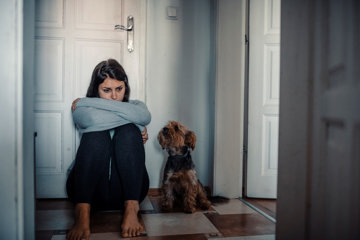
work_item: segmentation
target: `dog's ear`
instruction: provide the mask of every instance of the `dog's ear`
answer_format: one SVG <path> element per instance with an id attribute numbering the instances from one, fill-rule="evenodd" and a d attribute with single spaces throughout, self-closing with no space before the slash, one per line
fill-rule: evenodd
<path id="1" fill-rule="evenodd" d="M 193 150 L 195 149 L 196 140 L 196 136 L 194 132 L 192 131 L 187 131 L 185 135 L 185 145 L 187 146 Z"/>
<path id="2" fill-rule="evenodd" d="M 157 137 L 159 144 L 161 145 L 162 149 L 165 149 L 166 145 L 165 147 L 165 143 L 163 139 L 161 134 L 159 133 Z"/>

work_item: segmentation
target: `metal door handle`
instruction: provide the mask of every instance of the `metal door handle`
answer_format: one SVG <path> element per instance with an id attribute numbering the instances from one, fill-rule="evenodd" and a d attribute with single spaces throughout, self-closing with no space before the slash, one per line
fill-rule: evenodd
<path id="1" fill-rule="evenodd" d="M 134 20 L 133 16 L 129 15 L 127 19 L 127 27 L 126 27 L 122 25 L 115 25 L 115 30 L 122 30 L 127 31 L 127 38 L 128 46 L 128 50 L 130 53 L 134 51 Z"/>

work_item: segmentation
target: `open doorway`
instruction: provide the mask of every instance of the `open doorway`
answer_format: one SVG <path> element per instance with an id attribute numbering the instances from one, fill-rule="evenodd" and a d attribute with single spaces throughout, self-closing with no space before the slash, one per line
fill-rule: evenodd
<path id="1" fill-rule="evenodd" d="M 245 85 L 246 89 L 245 94 L 244 139 L 244 149 L 243 198 L 252 205 L 275 219 L 277 188 L 278 142 L 279 133 L 280 71 L 280 0 L 249 0 L 247 3 L 247 35 L 246 68 Z"/>

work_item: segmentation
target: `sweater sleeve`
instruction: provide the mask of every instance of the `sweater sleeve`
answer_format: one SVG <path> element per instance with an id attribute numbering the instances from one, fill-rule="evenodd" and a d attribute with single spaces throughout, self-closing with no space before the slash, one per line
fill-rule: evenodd
<path id="1" fill-rule="evenodd" d="M 151 119 L 151 115 L 146 106 L 143 102 L 136 100 L 128 102 L 121 102 L 117 101 L 98 98 L 82 98 L 77 102 L 75 111 L 73 113 L 73 119 L 75 123 L 81 132 L 86 132 L 104 130 L 110 129 L 128 123 L 133 123 L 137 125 L 140 129 L 142 131 L 146 125 L 150 123 Z"/>
<path id="2" fill-rule="evenodd" d="M 128 102 L 122 102 L 113 100 L 109 100 L 100 98 L 82 98 L 76 103 L 76 108 L 87 107 L 91 107 L 97 109 L 109 111 L 133 123 L 138 124 L 145 126 L 150 123 L 151 119 L 151 115 L 144 103 L 138 100 L 132 100 Z"/>

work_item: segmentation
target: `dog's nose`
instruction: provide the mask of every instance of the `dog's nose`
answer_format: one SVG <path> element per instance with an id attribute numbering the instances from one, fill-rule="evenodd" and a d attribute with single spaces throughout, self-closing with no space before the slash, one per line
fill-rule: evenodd
<path id="1" fill-rule="evenodd" d="M 169 130 L 167 127 L 164 127 L 162 131 L 163 135 L 164 135 L 168 134 Z"/>

